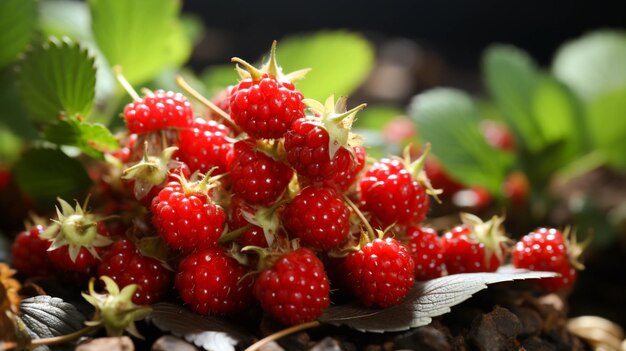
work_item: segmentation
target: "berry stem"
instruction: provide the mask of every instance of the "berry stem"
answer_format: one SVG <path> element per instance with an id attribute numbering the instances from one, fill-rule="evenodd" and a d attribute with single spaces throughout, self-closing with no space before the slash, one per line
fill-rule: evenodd
<path id="1" fill-rule="evenodd" d="M 283 337 L 296 332 L 313 328 L 320 326 L 320 322 L 316 321 L 312 321 L 298 325 L 287 328 L 270 335 L 256 342 L 243 351 L 253 351 L 260 350 L 264 345 L 268 343 L 279 339 Z"/>
<path id="2" fill-rule="evenodd" d="M 202 95 L 188 84 L 181 75 L 177 75 L 175 80 L 178 86 L 201 103 L 212 111 L 218 114 L 222 119 L 226 123 L 238 134 L 241 134 L 241 129 L 234 122 L 231 118 L 230 115 Z"/>
<path id="3" fill-rule="evenodd" d="M 252 224 L 248 224 L 244 226 L 231 231 L 222 235 L 218 240 L 219 244 L 225 244 L 227 243 L 235 240 L 240 236 L 246 231 L 252 228 L 253 226 Z"/>
<path id="4" fill-rule="evenodd" d="M 141 98 L 136 91 L 124 76 L 122 72 L 122 67 L 119 65 L 117 65 L 113 67 L 113 71 L 115 76 L 117 80 L 127 93 L 136 101 L 140 101 L 142 99 Z"/>
<path id="5" fill-rule="evenodd" d="M 376 233 L 369 223 L 369 222 L 365 217 L 358 207 L 352 202 L 346 194 L 342 194 L 343 199 L 346 203 L 358 217 L 364 225 L 367 232 L 368 236 L 371 241 L 375 240 L 377 237 Z"/>

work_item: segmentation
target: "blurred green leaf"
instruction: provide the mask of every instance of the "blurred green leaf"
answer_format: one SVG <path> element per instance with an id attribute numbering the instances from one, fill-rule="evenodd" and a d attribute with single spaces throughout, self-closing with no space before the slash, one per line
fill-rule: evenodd
<path id="1" fill-rule="evenodd" d="M 81 122 L 75 119 L 64 119 L 53 125 L 48 126 L 44 131 L 44 135 L 47 140 L 56 144 L 61 145 L 75 146 L 81 149 L 82 152 L 94 158 L 103 159 L 102 152 L 105 151 L 116 150 L 119 146 L 117 140 L 105 126 L 100 124 L 94 123 Z"/>
<path id="2" fill-rule="evenodd" d="M 85 192 L 92 183 L 81 163 L 75 159 L 71 158 L 58 149 L 45 149 L 31 149 L 25 152 L 20 159 L 15 165 L 14 169 L 16 181 L 21 190 L 37 201 L 42 204 L 50 204 L 54 202 L 57 196 L 65 199 L 82 198 Z"/>
<path id="3" fill-rule="evenodd" d="M 386 106 L 380 105 L 378 106 L 369 106 L 357 114 L 357 118 L 355 123 L 355 127 L 380 131 L 385 125 L 396 117 L 405 115 L 405 111 L 395 106 Z"/>
<path id="4" fill-rule="evenodd" d="M 224 64 L 222 65 L 217 65 L 211 66 L 204 70 L 200 78 L 209 93 L 214 95 L 229 86 L 237 84 L 240 79 L 233 64 Z"/>
<path id="5" fill-rule="evenodd" d="M 15 61 L 20 53 L 25 49 L 35 34 L 37 17 L 37 6 L 35 0 L 1 0 L 0 4 L 0 68 L 1 68 Z"/>
<path id="6" fill-rule="evenodd" d="M 25 58 L 20 64 L 19 85 L 21 96 L 25 108 L 35 121 L 46 122 L 54 121 L 62 114 L 71 116 L 77 114 L 88 116 L 93 106 L 95 90 L 96 70 L 94 63 L 94 59 L 85 48 L 68 40 L 60 41 L 52 36 L 47 42 L 28 52 Z"/>
<path id="7" fill-rule="evenodd" d="M 62 37 L 66 36 L 75 41 L 80 41 L 83 45 L 86 41 L 93 42 L 93 37 L 90 26 L 91 18 L 87 5 L 83 1 L 67 0 L 57 0 L 53 1 L 40 1 L 39 5 L 41 17 L 39 23 L 39 27 L 46 36 Z"/>
<path id="8" fill-rule="evenodd" d="M 513 162 L 512 156 L 502 151 L 492 148 L 485 140 L 479 126 L 481 117 L 476 106 L 469 96 L 463 92 L 455 89 L 439 88 L 422 93 L 416 96 L 411 103 L 409 110 L 410 117 L 415 121 L 423 142 L 430 142 L 432 146 L 432 151 L 454 179 L 458 179 L 469 185 L 479 185 L 484 187 L 494 194 L 501 194 L 503 182 L 507 173 Z"/>
<path id="9" fill-rule="evenodd" d="M 22 143 L 21 139 L 11 132 L 7 127 L 0 123 L 0 167 L 4 165 L 11 164 L 17 160 L 21 151 Z"/>
<path id="10" fill-rule="evenodd" d="M 594 100 L 605 92 L 626 86 L 626 31 L 616 31 L 602 30 L 587 34 L 562 46 L 558 51 L 553 63 L 552 70 L 555 75 L 575 91 L 584 101 L 589 102 Z"/>
<path id="11" fill-rule="evenodd" d="M 154 77 L 163 69 L 171 65 L 179 65 L 185 62 L 191 53 L 191 43 L 178 19 L 180 8 L 180 1 L 174 0 L 89 0 L 92 16 L 92 28 L 94 36 L 98 45 L 111 66 L 121 65 L 125 76 L 131 84 L 136 85 L 142 84 Z"/>
<path id="12" fill-rule="evenodd" d="M 339 96 L 349 96 L 364 80 L 372 68 L 374 61 L 374 51 L 372 45 L 359 34 L 342 31 L 325 31 L 311 34 L 286 37 L 278 43 L 277 52 L 277 59 L 285 74 L 286 73 L 306 68 L 313 68 L 303 80 L 296 82 L 297 87 L 301 90 L 305 97 L 323 101 L 331 94 Z"/>
<path id="13" fill-rule="evenodd" d="M 17 86 L 16 82 L 18 74 L 11 66 L 5 69 L 0 69 L 0 106 L 4 106 L 0 111 L 0 120 L 3 124 L 17 135 L 24 139 L 34 139 L 38 137 L 38 133 L 29 118 L 26 118 L 26 114 L 17 90 Z"/>
<path id="14" fill-rule="evenodd" d="M 497 105 L 502 111 L 503 118 L 513 128 L 518 140 L 530 151 L 538 151 L 545 145 L 541 137 L 539 126 L 533 115 L 532 103 L 536 87 L 539 83 L 540 76 L 534 63 L 526 53 L 512 46 L 497 45 L 487 48 L 483 58 L 483 70 L 488 88 Z"/>
<path id="15" fill-rule="evenodd" d="M 589 125 L 589 130 L 595 147 L 602 151 L 611 165 L 622 169 L 626 168 L 626 133 L 626 87 L 605 93 L 592 102 L 588 105 Z"/>

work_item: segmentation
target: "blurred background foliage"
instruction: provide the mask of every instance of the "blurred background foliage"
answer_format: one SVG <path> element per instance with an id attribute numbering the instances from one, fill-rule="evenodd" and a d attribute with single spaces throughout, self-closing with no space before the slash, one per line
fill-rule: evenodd
<path id="1" fill-rule="evenodd" d="M 258 63 L 267 53 L 272 39 L 278 39 L 278 60 L 286 72 L 308 67 L 314 69 L 298 85 L 306 97 L 322 100 L 331 93 L 350 96 L 349 104 L 369 103 L 360 115 L 355 127 L 364 136 L 370 157 L 382 157 L 398 153 L 410 143 L 416 156 L 424 143 L 432 143 L 432 153 L 427 169 L 436 186 L 444 189 L 443 203 L 433 207 L 434 222 L 462 210 L 485 215 L 505 213 L 512 236 L 519 236 L 539 225 L 574 226 L 583 235 L 594 232 L 594 250 L 604 252 L 616 242 L 626 242 L 626 3 L 605 1 L 560 3 L 544 2 L 461 2 L 389 1 L 385 3 L 316 1 L 305 4 L 278 0 L 253 5 L 242 0 L 212 2 L 164 0 L 1 0 L 0 5 L 0 151 L 0 231 L 10 232 L 20 226 L 28 209 L 49 206 L 57 196 L 81 199 L 97 179 L 92 178 L 82 165 L 117 147 L 115 133 L 124 131 L 120 111 L 130 99 L 114 78 L 111 67 L 120 64 L 128 81 L 137 88 L 180 90 L 173 80 L 178 73 L 210 99 L 238 80 L 229 58 L 236 56 Z"/>

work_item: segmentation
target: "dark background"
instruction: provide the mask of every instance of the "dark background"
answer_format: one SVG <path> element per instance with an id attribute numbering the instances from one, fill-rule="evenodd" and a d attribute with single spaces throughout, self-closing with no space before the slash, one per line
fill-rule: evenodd
<path id="1" fill-rule="evenodd" d="M 565 41 L 575 38 L 588 31 L 601 28 L 626 28 L 626 1 L 504 1 L 500 0 L 468 1 L 364 1 L 321 0 L 315 1 L 276 0 L 268 1 L 228 0 L 224 1 L 185 1 L 183 7 L 184 12 L 191 12 L 202 17 L 210 37 L 222 44 L 214 53 L 193 59 L 191 64 L 198 66 L 206 64 L 220 63 L 236 54 L 245 57 L 257 57 L 266 51 L 271 40 L 280 38 L 287 34 L 313 31 L 319 29 L 346 28 L 361 32 L 374 39 L 402 37 L 414 40 L 424 47 L 440 54 L 447 64 L 466 70 L 478 69 L 480 54 L 488 44 L 496 42 L 513 44 L 527 51 L 542 65 L 548 65 L 557 47 Z"/>

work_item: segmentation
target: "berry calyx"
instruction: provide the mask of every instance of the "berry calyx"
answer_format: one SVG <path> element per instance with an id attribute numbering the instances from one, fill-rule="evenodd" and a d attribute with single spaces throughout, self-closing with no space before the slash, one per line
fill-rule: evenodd
<path id="1" fill-rule="evenodd" d="M 95 259 L 100 260 L 97 248 L 108 246 L 112 243 L 111 239 L 102 234 L 105 229 L 103 225 L 99 225 L 103 218 L 86 210 L 88 197 L 83 206 L 77 203 L 73 209 L 64 199 L 58 198 L 59 206 L 56 207 L 57 217 L 40 236 L 43 239 L 49 240 L 50 244 L 48 251 L 53 252 L 61 249 L 67 251 L 67 255 L 60 255 L 63 257 L 67 256 L 72 263 L 83 266 L 77 258 L 84 259 L 95 263 Z M 50 256 L 53 260 L 56 258 L 60 258 L 58 253 Z M 67 262 L 63 260 L 60 265 L 65 265 Z"/>
<path id="2" fill-rule="evenodd" d="M 139 287 L 136 283 L 126 286 L 121 291 L 114 280 L 107 276 L 103 276 L 99 278 L 104 282 L 107 293 L 101 294 L 96 292 L 94 286 L 95 278 L 90 279 L 88 293 L 82 293 L 83 298 L 97 309 L 92 320 L 84 323 L 89 326 L 104 326 L 109 336 L 119 336 L 125 331 L 138 338 L 142 338 L 135 326 L 134 322 L 147 316 L 151 311 L 150 307 L 139 306 L 131 302 L 135 292 Z"/>

